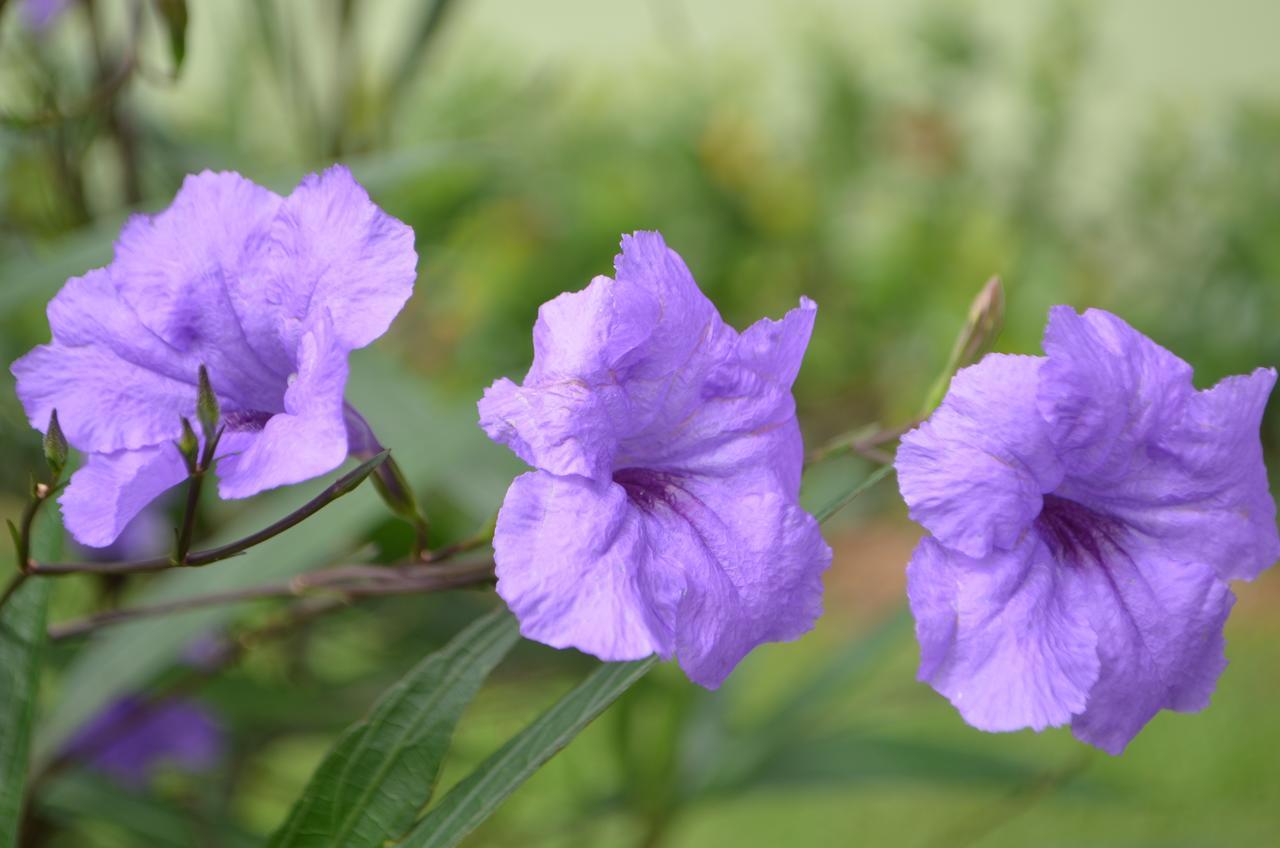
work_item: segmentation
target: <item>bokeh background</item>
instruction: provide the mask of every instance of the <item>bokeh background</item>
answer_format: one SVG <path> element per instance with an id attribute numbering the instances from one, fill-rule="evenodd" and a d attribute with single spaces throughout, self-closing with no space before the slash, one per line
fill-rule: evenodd
<path id="1" fill-rule="evenodd" d="M 1266 0 L 1080 2 L 833 0 L 542 0 L 270 0 L 74 1 L 46 28 L 34 27 L 21 0 L 0 3 L 0 357 L 7 363 L 48 336 L 43 306 L 66 278 L 109 261 L 113 236 L 128 213 L 163 208 L 189 171 L 231 168 L 281 191 L 334 160 L 349 164 L 380 205 L 415 228 L 422 269 L 416 293 L 386 339 L 357 355 L 349 394 L 411 474 L 443 542 L 469 535 L 492 514 L 518 465 L 475 428 L 474 401 L 493 377 L 524 373 L 537 304 L 608 271 L 621 232 L 660 228 L 728 319 L 741 326 L 812 295 L 822 308 L 796 395 L 810 444 L 863 425 L 900 426 L 917 415 L 984 280 L 1002 276 L 1009 303 L 1001 350 L 1035 353 L 1049 305 L 1109 308 L 1193 363 L 1200 385 L 1280 359 L 1280 6 Z M 916 649 L 904 608 L 903 570 L 918 535 L 887 481 L 827 525 L 835 554 L 822 624 L 799 643 L 758 649 L 717 694 L 695 689 L 672 667 L 657 670 L 532 781 L 468 843 L 480 846 L 1062 845 L 1273 846 L 1280 824 L 1280 576 L 1244 585 L 1228 630 L 1230 666 L 1205 714 L 1158 716 L 1120 759 L 1091 751 L 1063 730 L 993 736 L 968 728 L 944 700 L 913 680 Z M 413 663 L 493 602 L 483 591 L 365 602 L 251 649 L 236 666 L 183 691 L 217 720 L 219 755 L 194 773 L 175 762 L 130 785 L 59 754 L 112 699 L 157 687 L 192 658 L 191 644 L 273 615 L 270 601 L 105 630 L 93 640 L 58 645 L 44 682 L 30 846 L 249 846 L 274 828 L 337 733 Z M 410 540 L 362 491 L 310 528 L 211 569 L 107 583 L 80 577 L 58 584 L 54 616 L 247 584 L 354 558 L 394 560 Z M 447 786 L 579 678 L 591 661 L 527 644 L 510 657 L 466 716 L 444 782 Z M 40 448 L 0 375 L 0 515 L 16 515 Z M 207 534 L 231 537 L 262 525 L 318 489 L 319 483 L 237 504 L 205 503 Z M 872 468 L 849 457 L 819 466 L 806 480 L 805 501 L 816 505 Z M 1273 460 L 1280 445 L 1280 413 L 1271 412 L 1263 435 Z M 138 544 L 163 551 L 168 530 L 159 522 Z"/>

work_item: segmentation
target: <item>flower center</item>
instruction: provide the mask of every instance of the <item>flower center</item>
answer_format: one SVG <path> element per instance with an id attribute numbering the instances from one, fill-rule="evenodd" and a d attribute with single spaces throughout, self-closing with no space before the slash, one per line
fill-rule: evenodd
<path id="1" fill-rule="evenodd" d="M 262 430 L 273 414 L 269 412 L 254 410 L 232 410 L 223 414 L 223 422 L 229 432 L 257 432 Z"/>
<path id="2" fill-rule="evenodd" d="M 659 504 L 663 504 L 673 509 L 676 507 L 676 496 L 680 489 L 675 476 L 669 473 L 642 468 L 633 467 L 614 471 L 613 480 L 624 488 L 630 500 L 641 508 L 651 511 Z"/>
<path id="3" fill-rule="evenodd" d="M 1057 559 L 1071 564 L 1082 564 L 1090 559 L 1098 565 L 1104 565 L 1104 554 L 1122 552 L 1121 541 L 1125 527 L 1121 521 L 1093 510 L 1075 501 L 1054 495 L 1044 495 L 1042 510 L 1035 523 L 1037 530 Z"/>

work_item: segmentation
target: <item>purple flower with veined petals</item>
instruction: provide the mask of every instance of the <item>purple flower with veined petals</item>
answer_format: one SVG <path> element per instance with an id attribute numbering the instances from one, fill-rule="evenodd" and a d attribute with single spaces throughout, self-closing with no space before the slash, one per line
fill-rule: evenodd
<path id="1" fill-rule="evenodd" d="M 676 656 L 689 678 L 707 688 L 716 688 L 744 656 L 762 642 L 791 640 L 810 630 L 821 611 L 821 575 L 832 559 L 815 520 L 797 505 L 803 450 L 791 390 L 812 330 L 816 306 L 806 298 L 780 321 L 762 320 L 740 334 L 724 323 L 682 262 L 656 232 L 624 237 L 614 278 L 598 277 L 583 291 L 563 294 L 542 306 L 534 330 L 534 362 L 522 385 L 499 379 L 478 405 L 483 430 L 537 469 L 513 481 L 499 515 L 494 540 L 498 592 L 517 616 L 524 636 L 558 648 L 573 647 L 609 661 Z"/>
<path id="2" fill-rule="evenodd" d="M 131 695 L 113 702 L 97 714 L 78 731 L 64 749 L 65 756 L 82 762 L 128 788 L 141 789 L 158 769 L 168 767 L 191 773 L 207 772 L 217 766 L 225 747 L 224 731 L 210 713 L 194 701 L 175 699 L 152 701 Z"/>
<path id="3" fill-rule="evenodd" d="M 92 546 L 107 546 L 145 505 L 188 475 L 174 442 L 181 434 L 180 417 L 195 418 L 199 366 L 206 365 L 227 429 L 219 445 L 219 492 L 223 498 L 240 498 L 323 474 L 341 465 L 349 450 L 344 399 L 348 354 L 382 336 L 411 293 L 417 260 L 410 228 L 380 210 L 344 167 L 309 176 L 287 197 L 281 197 L 231 172 L 189 176 L 170 207 L 156 216 L 136 216 L 123 227 L 111 265 L 69 281 L 48 307 L 53 342 L 38 347 L 12 365 L 19 397 L 33 426 L 43 430 L 54 407 L 70 445 L 89 455 L 60 500 L 67 527 L 79 542 Z"/>
<path id="4" fill-rule="evenodd" d="M 1207 391 L 1193 389 L 1191 367 L 1108 312 L 1055 307 L 1050 313 L 1042 357 L 991 355 L 957 374 L 943 403 L 927 422 L 904 437 L 896 462 L 901 491 L 913 518 L 928 529 L 908 568 L 908 591 L 921 647 L 920 678 L 950 699 L 968 723 L 986 731 L 1005 731 L 1071 724 L 1077 738 L 1117 755 L 1161 708 L 1192 713 L 1205 707 L 1225 665 L 1223 627 L 1234 599 L 1226 581 L 1253 578 L 1280 557 L 1280 542 L 1259 439 L 1260 420 L 1277 374 L 1272 368 L 1226 379 Z"/>

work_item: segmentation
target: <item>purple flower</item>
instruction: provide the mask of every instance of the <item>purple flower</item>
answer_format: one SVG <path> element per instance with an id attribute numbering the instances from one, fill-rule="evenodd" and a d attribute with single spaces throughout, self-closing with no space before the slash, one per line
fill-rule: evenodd
<path id="1" fill-rule="evenodd" d="M 53 23 L 65 10 L 69 4 L 69 0 L 26 0 L 21 7 L 27 28 L 40 33 L 50 27 Z"/>
<path id="2" fill-rule="evenodd" d="M 225 746 L 223 731 L 210 714 L 195 702 L 177 699 L 150 701 L 131 696 L 114 701 L 83 726 L 65 747 L 65 755 L 82 762 L 129 788 L 142 788 L 159 768 L 170 767 L 193 773 L 209 771 L 218 764 Z"/>
<path id="3" fill-rule="evenodd" d="M 336 166 L 321 174 L 308 176 L 288 197 L 281 197 L 233 173 L 205 173 L 187 178 L 170 208 L 155 216 L 131 218 L 118 238 L 112 265 L 69 280 L 47 309 L 54 339 L 13 364 L 18 394 L 34 427 L 44 428 L 55 406 L 69 444 L 89 455 L 61 499 L 66 525 L 80 542 L 96 547 L 110 544 L 134 515 L 161 493 L 186 478 L 186 468 L 173 442 L 181 435 L 180 416 L 194 419 L 199 365 L 206 364 L 227 428 L 219 447 L 219 492 L 223 498 L 241 498 L 324 474 L 341 464 L 349 450 L 343 398 L 349 353 L 382 336 L 411 293 L 416 265 L 412 230 L 376 207 L 344 167 Z"/>
<path id="4" fill-rule="evenodd" d="M 692 681 L 715 689 L 745 655 L 762 642 L 795 639 L 810 629 L 821 611 L 821 575 L 832 559 L 815 520 L 797 505 L 803 447 L 790 392 L 811 333 L 816 306 L 806 298 L 781 321 L 762 320 L 740 334 L 723 322 L 682 261 L 655 232 L 624 237 L 614 279 L 597 276 L 585 290 L 561 295 L 541 307 L 534 331 L 534 363 L 521 386 L 504 379 L 493 383 L 478 406 L 483 429 L 537 469 L 515 479 L 506 496 L 493 538 L 499 593 L 515 613 L 525 636 L 555 647 L 573 647 L 609 661 L 675 655 Z"/>
<path id="5" fill-rule="evenodd" d="M 1252 578 L 1280 557 L 1280 544 L 1257 432 L 1276 374 L 1271 368 L 1227 379 L 1205 392 L 1193 389 L 1191 367 L 1108 312 L 1054 307 L 1045 333 L 1045 357 L 992 355 L 957 374 L 943 403 L 929 420 L 904 438 L 896 460 L 900 486 L 913 518 L 928 529 L 908 568 L 908 589 L 922 655 L 919 678 L 950 699 L 968 723 L 985 731 L 1003 731 L 1071 724 L 1077 738 L 1117 755 L 1161 708 L 1189 712 L 1204 708 L 1225 665 L 1223 627 L 1234 598 L 1225 581 Z"/>

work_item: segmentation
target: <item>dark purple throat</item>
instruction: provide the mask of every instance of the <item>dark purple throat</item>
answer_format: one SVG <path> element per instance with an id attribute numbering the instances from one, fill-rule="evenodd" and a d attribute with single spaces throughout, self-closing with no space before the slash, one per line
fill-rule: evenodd
<path id="1" fill-rule="evenodd" d="M 229 432 L 257 432 L 262 430 L 273 415 L 273 413 L 255 410 L 232 410 L 223 414 L 223 422 Z"/>
<path id="2" fill-rule="evenodd" d="M 1096 511 L 1077 502 L 1054 495 L 1044 495 L 1042 511 L 1034 523 L 1041 536 L 1059 561 L 1081 565 L 1090 560 L 1101 566 L 1108 555 L 1125 554 L 1121 544 L 1126 526 L 1118 519 Z"/>
<path id="3" fill-rule="evenodd" d="M 624 488 L 630 500 L 642 509 L 652 511 L 660 505 L 673 509 L 677 508 L 677 494 L 681 491 L 676 477 L 673 473 L 633 467 L 614 471 L 613 480 Z"/>

